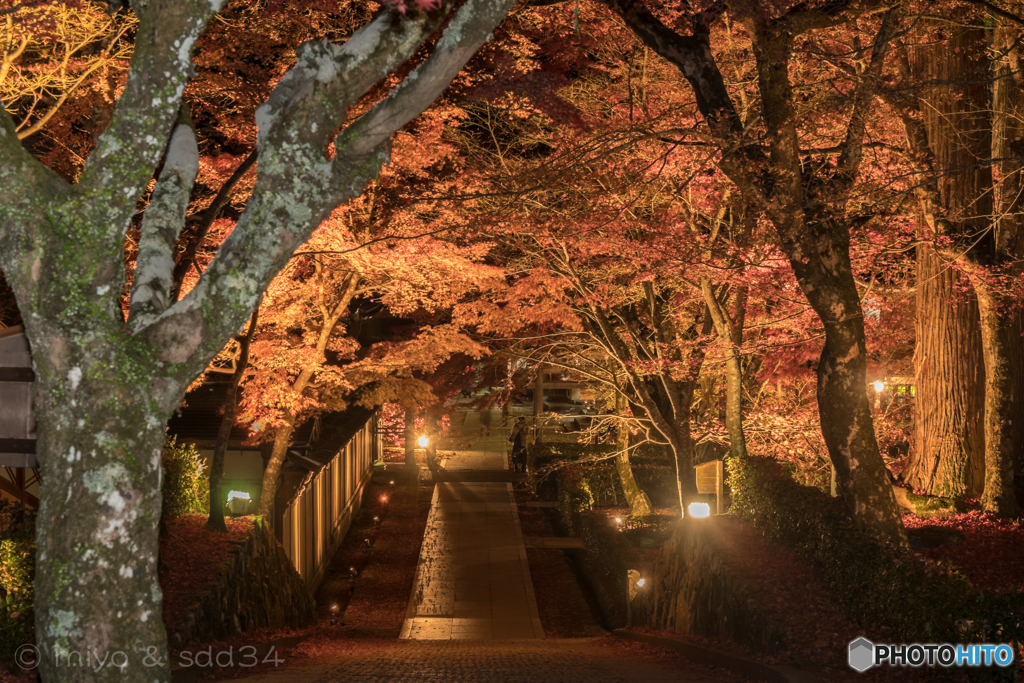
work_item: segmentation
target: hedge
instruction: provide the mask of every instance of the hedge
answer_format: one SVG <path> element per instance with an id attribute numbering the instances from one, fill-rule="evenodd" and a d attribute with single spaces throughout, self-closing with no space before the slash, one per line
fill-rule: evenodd
<path id="1" fill-rule="evenodd" d="M 769 541 L 793 548 L 816 571 L 825 588 L 849 617 L 864 629 L 884 632 L 891 642 L 1007 642 L 1024 639 L 1021 624 L 1022 596 L 977 593 L 966 578 L 949 565 L 937 564 L 914 553 L 884 545 L 858 530 L 840 499 L 795 482 L 777 461 L 765 458 L 730 459 L 727 468 L 733 495 L 731 511 L 747 519 Z"/>

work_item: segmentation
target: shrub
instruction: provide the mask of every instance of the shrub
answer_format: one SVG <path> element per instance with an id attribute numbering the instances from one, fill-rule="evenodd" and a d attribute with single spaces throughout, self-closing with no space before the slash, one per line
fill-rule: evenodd
<path id="1" fill-rule="evenodd" d="M 976 611 L 970 609 L 971 587 L 966 578 L 948 566 L 938 565 L 915 554 L 883 545 L 858 530 L 841 502 L 814 488 L 803 486 L 794 481 L 778 462 L 767 458 L 729 459 L 729 486 L 734 489 L 732 511 L 746 518 L 770 541 L 793 548 L 816 570 L 824 586 L 850 618 L 864 628 L 884 630 L 896 642 L 951 642 L 957 639 L 956 621 Z"/>
<path id="2" fill-rule="evenodd" d="M 0 499 L 0 660 L 8 663 L 20 645 L 34 641 L 33 587 L 35 563 L 35 512 L 15 503 Z"/>
<path id="3" fill-rule="evenodd" d="M 176 444 L 176 437 L 169 437 L 165 444 L 162 459 L 164 477 L 162 489 L 163 501 L 163 514 L 169 517 L 179 517 L 186 514 L 209 512 L 209 481 L 203 456 L 190 444 Z"/>
<path id="4" fill-rule="evenodd" d="M 604 624 L 612 629 L 625 625 L 626 610 L 627 571 L 638 565 L 638 554 L 626 537 L 610 524 L 606 516 L 592 511 L 593 497 L 586 481 L 586 467 L 574 466 L 560 470 L 557 477 L 559 509 L 562 524 L 570 534 L 577 536 L 583 540 L 585 556 L 579 564 L 579 568 L 597 600 Z"/>

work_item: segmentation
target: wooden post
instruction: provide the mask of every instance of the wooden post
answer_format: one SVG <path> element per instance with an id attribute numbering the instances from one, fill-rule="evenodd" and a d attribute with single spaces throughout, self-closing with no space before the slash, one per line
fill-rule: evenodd
<path id="1" fill-rule="evenodd" d="M 716 463 L 716 514 L 720 515 L 724 513 L 724 461 L 719 459 Z"/>
<path id="2" fill-rule="evenodd" d="M 539 444 L 543 442 L 543 437 L 541 417 L 543 409 L 544 364 L 539 364 L 534 383 L 534 430 L 535 434 L 534 439 L 534 444 Z"/>

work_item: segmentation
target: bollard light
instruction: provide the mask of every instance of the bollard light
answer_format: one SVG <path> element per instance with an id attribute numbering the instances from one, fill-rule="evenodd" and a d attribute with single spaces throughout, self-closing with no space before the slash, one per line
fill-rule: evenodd
<path id="1" fill-rule="evenodd" d="M 387 505 L 388 501 L 388 496 L 386 495 L 382 495 L 380 499 L 383 504 Z"/>
<path id="2" fill-rule="evenodd" d="M 393 486 L 395 482 L 393 481 L 395 480 L 390 480 L 389 483 L 389 485 Z"/>
<path id="3" fill-rule="evenodd" d="M 688 507 L 688 511 L 690 516 L 698 518 L 710 517 L 710 506 L 706 503 L 695 502 L 690 504 Z"/>
<path id="4" fill-rule="evenodd" d="M 379 516 L 375 516 L 373 519 L 374 527 L 378 528 L 380 524 L 380 520 Z"/>
<path id="5" fill-rule="evenodd" d="M 338 615 L 338 605 L 334 604 L 331 608 L 331 614 L 330 625 L 337 625 Z"/>
<path id="6" fill-rule="evenodd" d="M 371 547 L 369 539 L 364 539 L 363 548 L 363 553 L 367 555 L 370 551 L 370 547 Z"/>
<path id="7" fill-rule="evenodd" d="M 425 435 L 421 435 L 417 440 L 418 447 L 425 448 L 429 445 L 429 438 Z"/>

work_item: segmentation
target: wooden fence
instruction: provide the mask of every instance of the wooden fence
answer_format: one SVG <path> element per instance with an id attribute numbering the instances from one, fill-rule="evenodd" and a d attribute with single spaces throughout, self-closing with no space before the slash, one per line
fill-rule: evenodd
<path id="1" fill-rule="evenodd" d="M 363 491 L 372 477 L 372 463 L 382 455 L 382 446 L 379 433 L 380 414 L 375 412 L 341 450 L 318 472 L 309 476 L 286 508 L 283 515 L 281 540 L 286 553 L 312 592 L 316 591 L 325 576 L 328 565 L 344 538 L 361 503 Z"/>

